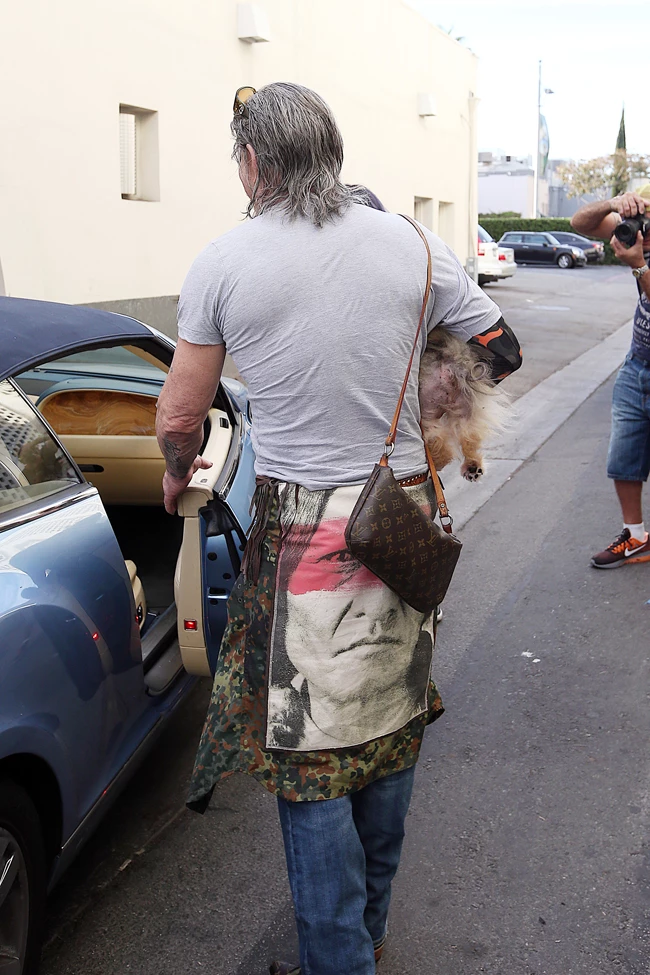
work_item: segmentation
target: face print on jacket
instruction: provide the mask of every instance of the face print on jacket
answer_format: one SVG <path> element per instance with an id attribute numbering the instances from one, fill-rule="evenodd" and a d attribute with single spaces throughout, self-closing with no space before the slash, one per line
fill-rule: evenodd
<path id="1" fill-rule="evenodd" d="M 293 521 L 286 533 L 278 567 L 278 583 L 271 651 L 267 746 L 304 750 L 315 750 L 359 744 L 399 729 L 426 707 L 426 693 L 433 647 L 431 621 L 405 603 L 347 551 L 344 538 L 345 527 L 360 490 L 359 486 L 326 492 L 306 492 L 312 507 L 305 510 L 300 502 Z M 320 507 L 312 506 L 316 495 L 322 496 Z"/>

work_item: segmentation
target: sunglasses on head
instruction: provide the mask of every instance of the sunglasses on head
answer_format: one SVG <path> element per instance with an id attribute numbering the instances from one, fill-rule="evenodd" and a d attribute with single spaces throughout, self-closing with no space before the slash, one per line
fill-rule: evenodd
<path id="1" fill-rule="evenodd" d="M 247 103 L 252 96 L 256 94 L 256 89 L 250 86 L 239 87 L 235 94 L 233 109 L 234 117 L 240 117 L 247 118 L 249 114 Z"/>

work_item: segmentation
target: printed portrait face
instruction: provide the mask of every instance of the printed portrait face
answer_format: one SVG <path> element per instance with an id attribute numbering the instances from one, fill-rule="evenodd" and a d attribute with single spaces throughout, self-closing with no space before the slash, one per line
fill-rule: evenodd
<path id="1" fill-rule="evenodd" d="M 424 708 L 433 646 L 430 630 L 422 626 L 430 620 L 405 603 L 348 552 L 344 538 L 347 516 L 338 516 L 339 492 L 334 493 L 315 528 L 300 526 L 297 533 L 309 531 L 310 539 L 286 580 L 285 611 L 283 619 L 283 648 L 294 672 L 293 688 L 300 688 L 301 699 L 308 712 L 305 735 L 315 741 L 321 731 L 323 740 L 358 744 L 399 728 Z"/>

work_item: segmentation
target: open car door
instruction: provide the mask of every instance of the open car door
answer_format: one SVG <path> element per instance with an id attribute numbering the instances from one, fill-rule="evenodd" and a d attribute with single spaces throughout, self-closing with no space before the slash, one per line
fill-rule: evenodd
<path id="1" fill-rule="evenodd" d="M 0 296 L 0 381 L 11 375 L 70 454 L 79 476 L 97 489 L 126 564 L 121 571 L 133 589 L 134 609 L 141 631 L 142 661 L 149 694 L 160 693 L 173 683 L 181 669 L 178 648 L 187 672 L 204 675 L 213 673 L 226 619 L 226 602 L 239 571 L 255 480 L 246 389 L 234 380 L 222 379 L 207 421 L 203 453 L 214 465 L 194 476 L 178 507 L 183 523 L 163 513 L 161 482 L 165 464 L 155 438 L 155 404 L 174 353 L 174 342 L 151 327 L 122 315 L 76 306 Z M 154 682 L 154 665 L 161 672 Z"/>
<path id="2" fill-rule="evenodd" d="M 213 675 L 227 618 L 226 603 L 240 571 L 242 556 L 251 519 L 249 510 L 255 486 L 255 478 L 249 419 L 235 406 L 233 416 L 220 409 L 211 408 L 207 421 L 209 428 L 202 454 L 214 466 L 196 472 L 179 501 L 178 512 L 184 520 L 183 537 L 175 574 L 174 586 L 178 625 L 178 639 L 184 666 L 189 673 L 204 676 Z"/>

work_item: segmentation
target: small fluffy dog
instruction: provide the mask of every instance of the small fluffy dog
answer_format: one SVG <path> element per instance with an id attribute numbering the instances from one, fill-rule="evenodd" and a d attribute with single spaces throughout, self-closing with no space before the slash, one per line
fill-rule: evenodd
<path id="1" fill-rule="evenodd" d="M 469 481 L 477 481 L 485 471 L 482 449 L 483 441 L 506 427 L 510 396 L 487 379 L 488 367 L 473 348 L 440 327 L 435 327 L 429 334 L 426 350 L 421 359 L 419 378 L 419 397 L 423 434 L 437 469 L 445 468 L 456 456 L 462 459 L 461 475 Z"/>

